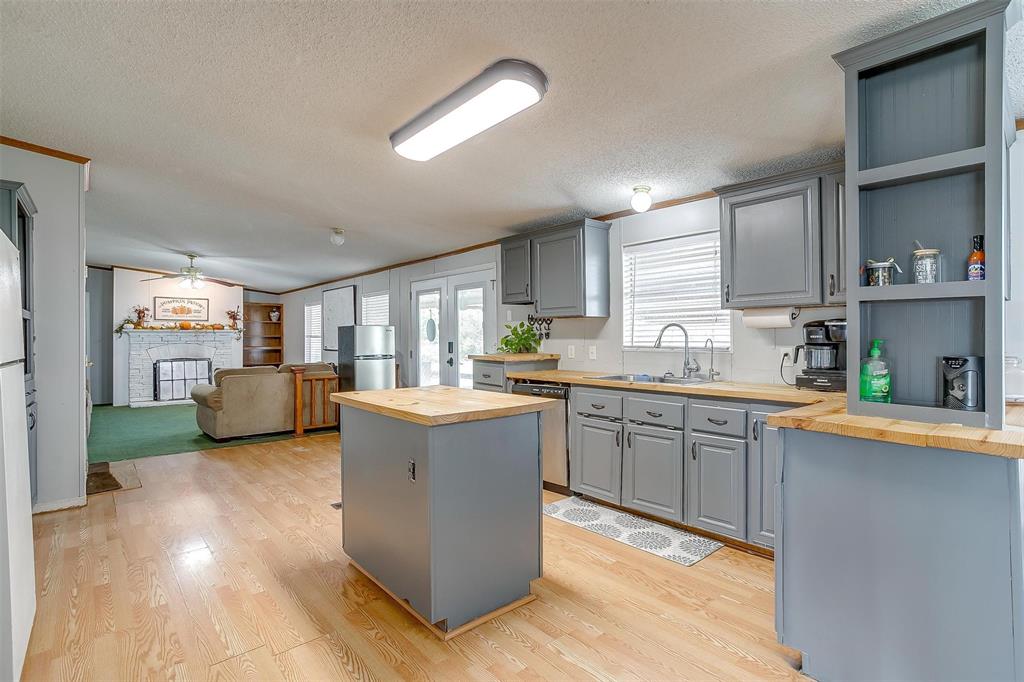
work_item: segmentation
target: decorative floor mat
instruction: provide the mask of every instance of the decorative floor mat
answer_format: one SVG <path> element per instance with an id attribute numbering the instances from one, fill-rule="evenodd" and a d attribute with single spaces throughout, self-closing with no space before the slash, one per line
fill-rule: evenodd
<path id="1" fill-rule="evenodd" d="M 87 495 L 120 490 L 127 490 L 140 487 L 141 485 L 134 463 L 129 461 L 122 462 L 96 462 L 90 464 L 87 479 Z"/>
<path id="2" fill-rule="evenodd" d="M 691 566 L 723 547 L 722 543 L 628 513 L 613 509 L 576 497 L 570 497 L 543 506 L 544 514 L 644 551 L 686 566 Z"/>

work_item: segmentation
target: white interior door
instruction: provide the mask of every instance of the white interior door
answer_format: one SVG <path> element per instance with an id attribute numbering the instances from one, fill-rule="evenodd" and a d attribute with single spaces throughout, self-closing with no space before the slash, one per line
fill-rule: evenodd
<path id="1" fill-rule="evenodd" d="M 414 378 L 418 386 L 445 385 L 472 388 L 472 361 L 470 355 L 483 353 L 494 347 L 496 340 L 496 306 L 494 285 L 495 277 L 493 268 L 415 282 L 412 287 L 412 302 Z"/>

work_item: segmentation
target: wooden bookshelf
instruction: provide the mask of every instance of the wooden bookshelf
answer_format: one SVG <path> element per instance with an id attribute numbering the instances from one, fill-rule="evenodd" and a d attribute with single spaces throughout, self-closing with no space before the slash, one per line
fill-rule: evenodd
<path id="1" fill-rule="evenodd" d="M 246 302 L 243 307 L 243 366 L 278 365 L 283 364 L 285 310 L 281 303 L 266 303 Z M 271 313 L 274 309 L 280 312 L 279 320 L 275 322 L 271 320 Z"/>

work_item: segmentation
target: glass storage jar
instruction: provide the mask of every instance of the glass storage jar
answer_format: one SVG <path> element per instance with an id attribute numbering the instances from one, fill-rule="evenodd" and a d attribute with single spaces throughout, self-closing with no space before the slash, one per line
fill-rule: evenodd
<path id="1" fill-rule="evenodd" d="M 942 255 L 940 249 L 920 249 L 913 251 L 913 264 L 914 280 L 916 284 L 930 284 L 942 281 Z"/>

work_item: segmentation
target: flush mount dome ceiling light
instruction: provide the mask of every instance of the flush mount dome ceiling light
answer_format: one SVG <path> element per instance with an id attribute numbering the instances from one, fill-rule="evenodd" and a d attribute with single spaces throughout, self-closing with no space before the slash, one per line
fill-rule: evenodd
<path id="1" fill-rule="evenodd" d="M 635 212 L 640 213 L 647 211 L 651 207 L 652 203 L 651 190 L 650 186 L 644 185 L 638 185 L 633 188 L 634 193 L 630 201 L 630 205 Z"/>
<path id="2" fill-rule="evenodd" d="M 341 247 L 345 242 L 345 233 L 344 229 L 340 228 L 333 228 L 330 236 L 330 240 L 333 245 Z"/>
<path id="3" fill-rule="evenodd" d="M 395 151 L 400 155 L 411 160 L 426 161 L 539 102 L 547 91 L 547 78 L 539 68 L 522 60 L 506 59 L 494 63 L 477 76 L 415 117 L 391 135 L 390 140 Z"/>

